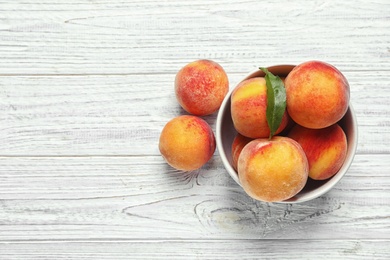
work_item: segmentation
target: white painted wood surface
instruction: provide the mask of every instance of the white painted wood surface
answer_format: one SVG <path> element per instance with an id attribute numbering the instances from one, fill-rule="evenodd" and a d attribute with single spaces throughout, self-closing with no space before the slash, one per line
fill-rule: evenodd
<path id="1" fill-rule="evenodd" d="M 17 1 L 3 0 L 0 6 L 0 259 L 72 259 L 81 258 L 110 259 L 235 259 L 280 258 L 305 259 L 336 258 L 390 259 L 390 106 L 390 4 L 387 0 L 355 1 L 201 1 L 67 0 L 23 0 Z M 176 102 L 173 91 L 173 82 L 176 72 L 187 63 L 200 58 L 212 59 L 220 63 L 227 71 L 232 87 L 247 73 L 258 67 L 280 64 L 294 64 L 313 59 L 324 60 L 336 66 L 345 74 L 351 85 L 351 102 L 356 110 L 359 126 L 359 143 L 354 162 L 346 176 L 333 190 L 318 199 L 297 205 L 290 205 L 256 202 L 249 198 L 227 174 L 222 165 L 217 151 L 211 161 L 198 171 L 186 173 L 175 171 L 163 162 L 157 147 L 160 130 L 169 119 L 184 113 Z M 215 130 L 216 114 L 204 117 Z"/>

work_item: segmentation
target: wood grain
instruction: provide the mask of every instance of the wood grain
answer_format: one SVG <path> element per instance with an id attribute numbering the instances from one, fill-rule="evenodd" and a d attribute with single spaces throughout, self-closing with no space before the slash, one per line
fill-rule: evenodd
<path id="1" fill-rule="evenodd" d="M 93 239 L 135 239 L 172 238 L 172 231 L 175 238 L 186 239 L 256 239 L 263 238 L 286 239 L 302 238 L 309 239 L 341 239 L 361 237 L 367 239 L 389 239 L 390 211 L 390 177 L 380 169 L 390 168 L 389 156 L 357 155 L 354 163 L 345 178 L 328 194 L 312 201 L 296 205 L 256 202 L 248 197 L 223 169 L 219 157 L 215 157 L 206 167 L 198 171 L 185 173 L 174 170 L 166 165 L 160 157 L 131 157 L 12 158 L 0 158 L 0 193 L 1 201 L 0 224 L 2 228 L 0 240 L 82 239 L 86 237 Z"/>
<path id="2" fill-rule="evenodd" d="M 301 259 L 354 259 L 358 258 L 365 259 L 388 259 L 388 253 L 387 246 L 390 240 L 369 240 L 362 240 L 268 240 L 243 240 L 238 243 L 233 240 L 189 240 L 129 241 L 116 240 L 87 242 L 83 241 L 45 241 L 38 243 L 21 242 L 4 244 L 0 243 L 0 251 L 2 248 L 2 255 L 8 259 L 72 259 L 150 259 L 238 259 L 272 259 L 276 258 Z M 291 255 L 298 247 L 302 252 Z"/>
<path id="3" fill-rule="evenodd" d="M 200 58 L 209 58 L 221 61 L 229 72 L 239 72 L 244 73 L 257 67 L 260 62 L 264 65 L 283 64 L 296 64 L 309 59 L 323 59 L 337 66 L 343 71 L 359 70 L 368 71 L 382 71 L 389 67 L 389 57 L 388 32 L 390 28 L 388 20 L 389 6 L 387 0 L 367 1 L 327 1 L 320 4 L 301 0 L 290 3 L 286 9 L 286 2 L 270 1 L 266 4 L 256 1 L 199 1 L 195 4 L 181 1 L 135 1 L 130 0 L 121 2 L 101 1 L 86 2 L 82 1 L 44 1 L 16 4 L 13 0 L 2 3 L 0 15 L 4 21 L 0 28 L 0 37 L 2 41 L 0 51 L 0 74 L 6 75 L 35 74 L 141 74 L 175 73 L 176 69 L 189 61 Z"/>

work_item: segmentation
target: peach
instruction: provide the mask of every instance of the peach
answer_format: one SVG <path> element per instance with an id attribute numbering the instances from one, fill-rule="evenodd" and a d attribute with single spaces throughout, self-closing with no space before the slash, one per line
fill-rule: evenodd
<path id="1" fill-rule="evenodd" d="M 287 136 L 297 141 L 303 149 L 308 159 L 309 165 L 309 177 L 315 180 L 322 180 L 327 179 L 336 174 L 343 164 L 346 157 L 347 149 L 347 141 L 346 136 L 342 128 L 337 124 L 335 124 L 326 128 L 318 129 L 312 129 L 306 128 L 297 124 L 293 127 Z"/>
<path id="2" fill-rule="evenodd" d="M 242 150 L 246 144 L 253 140 L 253 139 L 246 137 L 238 133 L 235 137 L 232 144 L 232 165 L 235 170 L 237 170 L 237 165 L 239 156 Z"/>
<path id="3" fill-rule="evenodd" d="M 168 164 L 178 170 L 189 171 L 197 169 L 201 167 L 211 159 L 216 147 L 215 138 L 212 129 L 206 121 L 198 117 L 190 115 L 182 115 L 170 120 L 164 127 L 161 133 L 159 141 L 159 149 L 161 154 Z"/>
<path id="4" fill-rule="evenodd" d="M 262 77 L 256 77 L 245 80 L 238 84 L 236 88 L 233 91 L 231 97 L 231 114 L 233 123 L 236 130 L 241 134 L 247 137 L 255 139 L 256 138 L 264 138 L 269 136 L 270 132 L 266 117 L 267 101 L 267 88 L 265 79 Z M 287 112 L 285 112 L 280 126 L 275 134 L 277 134 L 281 132 L 287 124 L 288 120 Z"/>
<path id="5" fill-rule="evenodd" d="M 287 75 L 285 82 L 287 109 L 290 116 L 295 122 L 305 127 L 317 129 L 327 127 L 336 123 L 344 116 L 348 108 L 350 95 L 350 91 L 348 81 L 341 72 L 332 65 L 319 61 L 308 61 L 297 66 Z"/>
<path id="6" fill-rule="evenodd" d="M 185 65 L 177 74 L 175 80 L 175 92 L 177 100 L 184 110 L 193 115 L 202 116 L 211 114 L 218 110 L 229 89 L 229 84 L 227 75 L 223 68 L 216 62 L 209 60 L 198 60 Z"/>
<path id="7" fill-rule="evenodd" d="M 240 182 L 243 188 L 248 195 L 255 199 L 267 202 L 274 202 L 286 200 L 294 196 L 304 188 L 308 178 L 308 162 L 305 153 L 299 144 L 291 138 L 278 136 L 274 136 L 271 140 L 267 139 L 256 139 L 248 143 L 242 150 L 238 160 L 238 174 Z"/>

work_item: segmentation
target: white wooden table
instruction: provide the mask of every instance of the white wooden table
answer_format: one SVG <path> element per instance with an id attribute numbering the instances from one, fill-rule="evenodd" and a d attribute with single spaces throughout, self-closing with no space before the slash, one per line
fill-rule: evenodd
<path id="1" fill-rule="evenodd" d="M 80 258 L 113 259 L 177 258 L 188 259 L 242 259 L 246 258 L 331 259 L 341 258 L 390 259 L 390 223 L 390 2 L 386 0 L 336 1 L 233 1 L 201 0 L 195 1 L 119 0 L 2 0 L 0 4 L 0 259 L 67 259 Z M 226 69 L 232 89 L 242 77 L 257 67 L 281 64 L 295 64 L 314 59 L 330 62 L 343 72 L 351 84 L 351 102 L 356 110 L 359 126 L 359 145 L 353 164 L 347 174 L 337 186 L 324 196 L 306 203 L 290 205 L 257 202 L 249 198 L 229 176 L 223 167 L 217 151 L 211 161 L 196 172 L 177 172 L 164 162 L 158 151 L 158 140 L 161 129 L 169 119 L 184 113 L 174 97 L 173 83 L 176 72 L 188 62 L 202 58 L 215 60 Z M 216 114 L 205 117 L 215 130 Z"/>

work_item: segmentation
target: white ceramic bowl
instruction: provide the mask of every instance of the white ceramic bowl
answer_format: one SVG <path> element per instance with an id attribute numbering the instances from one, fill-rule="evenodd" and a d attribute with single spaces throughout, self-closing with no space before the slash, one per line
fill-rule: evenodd
<path id="1" fill-rule="evenodd" d="M 336 185 L 347 172 L 353 160 L 357 146 L 357 134 L 358 132 L 356 115 L 350 103 L 347 113 L 339 122 L 347 137 L 348 147 L 346 158 L 344 163 L 340 170 L 332 177 L 326 180 L 320 181 L 309 179 L 303 190 L 293 197 L 279 203 L 299 203 L 314 199 L 326 193 Z M 232 165 L 232 143 L 237 133 L 233 125 L 231 114 L 231 95 L 234 88 L 232 88 L 225 98 L 218 112 L 216 127 L 216 141 L 218 150 L 225 168 L 231 177 L 241 186 L 238 176 Z M 296 66 L 292 65 L 278 65 L 276 66 L 268 67 L 268 70 L 275 75 L 283 76 L 287 76 L 290 71 Z M 245 77 L 242 81 L 254 77 L 264 76 L 264 73 L 260 70 L 256 70 Z"/>

